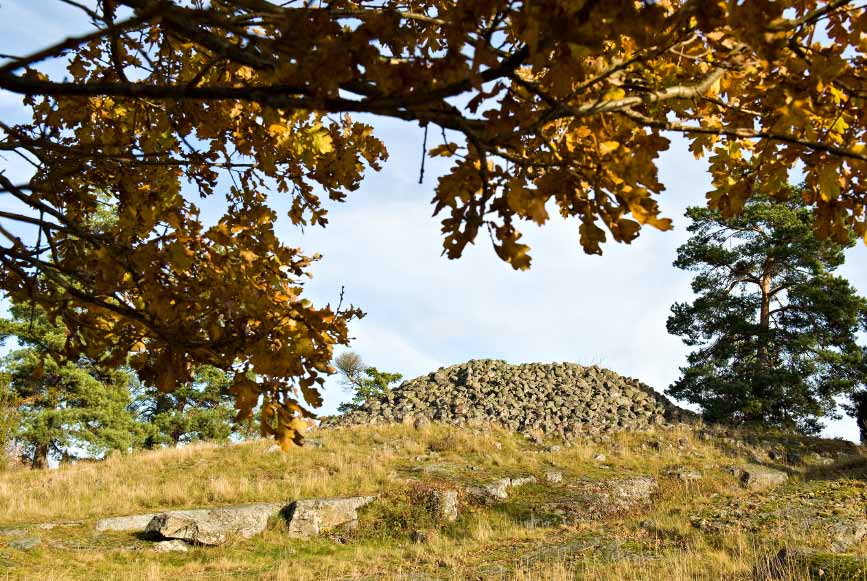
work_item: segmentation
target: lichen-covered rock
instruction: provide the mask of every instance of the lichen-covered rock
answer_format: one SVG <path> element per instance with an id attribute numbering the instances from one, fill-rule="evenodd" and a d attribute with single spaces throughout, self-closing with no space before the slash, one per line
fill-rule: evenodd
<path id="1" fill-rule="evenodd" d="M 575 522 L 590 519 L 606 518 L 612 515 L 627 512 L 634 514 L 649 506 L 658 486 L 656 479 L 648 476 L 640 476 L 632 478 L 609 479 L 598 481 L 580 480 L 570 484 L 570 494 L 562 500 L 541 506 L 542 511 L 559 515 L 563 522 Z"/>
<path id="2" fill-rule="evenodd" d="M 457 520 L 458 516 L 458 494 L 456 490 L 436 490 L 431 493 L 430 500 L 433 514 L 437 520 L 445 522 L 453 522 Z"/>
<path id="3" fill-rule="evenodd" d="M 453 366 L 407 381 L 380 398 L 370 400 L 357 410 L 322 420 L 321 427 L 335 427 L 364 424 L 405 423 L 419 427 L 430 421 L 463 426 L 493 424 L 526 434 L 537 442 L 548 436 L 568 439 L 577 435 L 626 430 L 639 430 L 661 425 L 693 420 L 696 416 L 673 405 L 662 395 L 638 381 L 595 366 L 587 367 L 572 363 L 511 365 L 499 360 L 475 360 Z"/>
<path id="4" fill-rule="evenodd" d="M 562 482 L 563 476 L 562 472 L 555 470 L 550 470 L 545 472 L 545 478 L 548 483 L 556 484 Z"/>
<path id="5" fill-rule="evenodd" d="M 37 537 L 30 537 L 26 538 L 19 539 L 9 542 L 8 547 L 19 550 L 29 550 L 37 547 L 41 545 L 41 539 Z"/>
<path id="6" fill-rule="evenodd" d="M 742 486 L 750 490 L 757 491 L 764 490 L 778 486 L 785 483 L 788 479 L 788 475 L 784 472 L 763 466 L 754 464 L 750 464 L 745 468 L 740 471 L 740 481 Z"/>
<path id="7" fill-rule="evenodd" d="M 278 503 L 260 503 L 211 509 L 173 511 L 155 515 L 145 528 L 145 532 L 155 534 L 166 539 L 177 539 L 196 544 L 209 545 L 221 545 L 233 536 L 249 538 L 264 531 L 270 518 L 279 514 L 286 504 Z"/>
<path id="8" fill-rule="evenodd" d="M 613 499 L 618 503 L 622 505 L 630 505 L 647 502 L 658 489 L 658 484 L 655 478 L 649 477 L 637 477 L 611 481 L 610 484 L 610 493 Z"/>
<path id="9" fill-rule="evenodd" d="M 467 488 L 467 492 L 472 496 L 482 501 L 491 500 L 506 500 L 508 497 L 508 489 L 511 485 L 511 479 L 507 478 L 503 478 L 490 483 L 478 486 L 471 486 Z"/>
<path id="10" fill-rule="evenodd" d="M 867 535 L 867 523 L 863 522 L 838 522 L 831 527 L 832 545 L 833 552 L 846 552 L 854 545 L 863 540 Z"/>
<path id="11" fill-rule="evenodd" d="M 153 550 L 160 553 L 169 552 L 188 552 L 188 544 L 181 540 L 174 539 L 165 541 L 157 542 L 153 545 Z"/>
<path id="12" fill-rule="evenodd" d="M 293 537 L 306 538 L 318 535 L 327 530 L 342 525 L 352 525 L 357 522 L 357 510 L 375 500 L 376 496 L 361 496 L 357 497 L 300 500 L 293 503 L 287 508 L 288 529 L 289 535 Z"/>
<path id="13" fill-rule="evenodd" d="M 143 532 L 156 514 L 142 514 L 108 518 L 97 521 L 96 526 L 96 530 L 100 532 Z"/>
<path id="14" fill-rule="evenodd" d="M 495 501 L 502 501 L 508 499 L 508 489 L 518 487 L 537 482 L 536 476 L 530 476 L 510 478 L 504 478 L 479 486 L 471 486 L 467 488 L 467 493 L 479 500 L 484 501 L 494 500 Z"/>

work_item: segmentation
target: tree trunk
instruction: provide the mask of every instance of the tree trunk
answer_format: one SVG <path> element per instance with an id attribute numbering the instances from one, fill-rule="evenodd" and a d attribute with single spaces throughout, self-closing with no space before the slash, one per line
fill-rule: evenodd
<path id="1" fill-rule="evenodd" d="M 31 460 L 31 467 L 35 469 L 43 469 L 48 467 L 49 443 L 40 443 L 35 446 Z"/>
<path id="2" fill-rule="evenodd" d="M 772 276 L 772 271 L 771 269 L 773 261 L 770 257 L 766 262 L 763 271 L 760 282 L 761 296 L 761 301 L 759 321 L 760 335 L 759 340 L 758 361 L 761 368 L 766 371 L 770 368 L 770 360 L 768 340 L 768 334 L 770 327 L 770 311 Z"/>

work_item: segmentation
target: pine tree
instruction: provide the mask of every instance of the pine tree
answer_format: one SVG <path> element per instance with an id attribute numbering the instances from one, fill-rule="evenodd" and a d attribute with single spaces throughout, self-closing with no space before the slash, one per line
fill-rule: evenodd
<path id="1" fill-rule="evenodd" d="M 64 461 L 83 456 L 100 458 L 111 450 L 129 451 L 140 444 L 142 434 L 130 411 L 129 374 L 123 371 L 103 368 L 85 357 L 71 363 L 59 356 L 66 338 L 66 330 L 60 325 L 52 324 L 40 309 L 17 304 L 11 307 L 11 318 L 0 320 L 0 339 L 15 338 L 20 347 L 13 350 L 0 361 L 0 368 L 8 377 L 8 391 L 17 403 L 18 422 L 13 434 L 30 465 L 36 468 L 48 466 L 49 459 Z"/>
<path id="2" fill-rule="evenodd" d="M 147 427 L 147 436 L 144 444 L 146 448 L 154 448 L 163 445 L 175 445 L 203 440 L 227 440 L 233 433 L 240 434 L 244 432 L 244 426 L 235 423 L 233 401 L 228 389 L 233 379 L 231 375 L 213 367 L 203 366 L 196 370 L 193 380 L 181 386 L 173 392 L 162 392 L 155 387 L 142 385 L 136 378 L 134 407 L 138 417 Z"/>
<path id="3" fill-rule="evenodd" d="M 690 240 L 679 248 L 675 266 L 696 273 L 691 287 L 697 296 L 693 302 L 674 304 L 667 326 L 669 332 L 682 337 L 685 344 L 694 348 L 680 378 L 668 390 L 669 395 L 700 405 L 707 421 L 749 422 L 813 433 L 822 428 L 818 418 L 835 415 L 837 396 L 854 394 L 865 382 L 865 352 L 856 342 L 856 333 L 866 327 L 867 303 L 844 278 L 832 274 L 844 262 L 844 251 L 853 241 L 820 241 L 814 234 L 812 217 L 801 201 L 800 191 L 792 187 L 788 203 L 780 203 L 760 196 L 748 201 L 741 216 L 723 220 L 719 212 L 705 208 L 688 208 Z"/>

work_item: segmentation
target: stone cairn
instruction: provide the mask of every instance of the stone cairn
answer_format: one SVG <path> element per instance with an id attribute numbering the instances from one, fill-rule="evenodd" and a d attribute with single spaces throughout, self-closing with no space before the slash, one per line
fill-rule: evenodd
<path id="1" fill-rule="evenodd" d="M 463 426 L 494 424 L 533 436 L 552 436 L 564 438 L 622 430 L 638 430 L 692 420 L 695 415 L 668 402 L 665 397 L 639 381 L 596 366 L 585 367 L 574 363 L 532 364 L 512 365 L 500 360 L 485 359 L 451 366 L 405 382 L 381 398 L 369 400 L 359 408 L 341 415 L 323 418 L 321 427 L 332 427 L 366 424 L 405 423 L 422 424 L 431 421 Z"/>

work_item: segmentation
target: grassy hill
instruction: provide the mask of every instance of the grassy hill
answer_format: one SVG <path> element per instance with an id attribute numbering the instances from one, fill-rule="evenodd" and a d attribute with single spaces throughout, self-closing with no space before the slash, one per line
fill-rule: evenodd
<path id="1" fill-rule="evenodd" d="M 0 578 L 11 579 L 418 579 L 728 579 L 777 578 L 867 579 L 861 556 L 867 554 L 867 540 L 859 540 L 858 523 L 866 525 L 867 463 L 859 448 L 847 442 L 682 427 L 645 433 L 623 433 L 580 440 L 568 446 L 556 441 L 537 442 L 497 429 L 397 425 L 313 431 L 309 447 L 285 453 L 275 451 L 267 440 L 227 446 L 199 445 L 113 457 L 102 463 L 82 463 L 50 471 L 19 470 L 0 474 Z M 287 539 L 284 524 L 277 518 L 263 535 L 217 547 L 196 547 L 185 553 L 157 553 L 141 534 L 95 532 L 94 523 L 98 518 L 182 508 L 376 493 L 380 498 L 361 512 L 359 527 L 309 540 Z M 504 502 L 482 502 L 464 494 L 456 523 L 437 522 L 422 500 L 430 490 L 445 487 L 462 489 L 500 478 L 533 475 L 538 482 L 512 489 Z M 640 476 L 654 477 L 659 488 L 650 501 L 621 510 L 603 494 L 614 482 Z M 741 485 L 737 468 L 759 463 L 790 474 L 787 483 L 760 492 Z M 40 538 L 39 547 L 17 550 L 9 544 L 23 535 Z M 791 556 L 781 564 L 772 558 L 785 546 Z M 548 482 L 544 476 L 553 470 L 562 473 L 561 482 Z"/>

